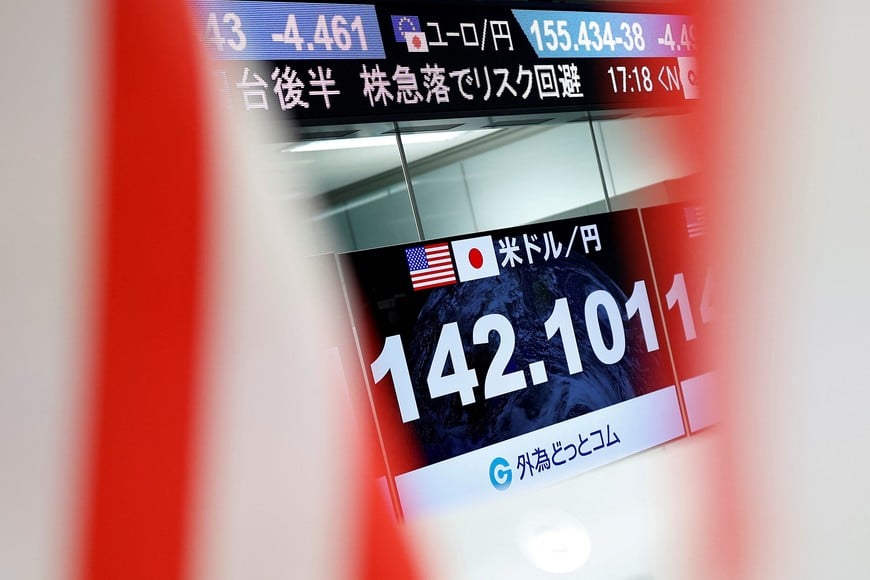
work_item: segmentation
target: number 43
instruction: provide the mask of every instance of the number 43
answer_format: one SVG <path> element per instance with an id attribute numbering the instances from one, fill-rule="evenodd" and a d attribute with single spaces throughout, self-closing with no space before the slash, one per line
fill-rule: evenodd
<path id="1" fill-rule="evenodd" d="M 231 49 L 235 51 L 241 51 L 245 49 L 246 45 L 246 37 L 242 27 L 242 23 L 238 15 L 232 12 L 228 12 L 223 15 L 222 22 L 231 25 L 231 31 L 235 36 L 235 38 L 224 39 L 221 34 L 216 13 L 210 12 L 207 17 L 206 30 L 203 39 L 205 43 L 213 45 L 217 51 L 222 52 L 224 43 L 228 44 Z"/>

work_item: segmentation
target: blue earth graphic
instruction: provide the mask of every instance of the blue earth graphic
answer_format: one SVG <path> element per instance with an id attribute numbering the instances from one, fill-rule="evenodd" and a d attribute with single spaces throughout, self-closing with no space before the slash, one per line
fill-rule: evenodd
<path id="1" fill-rule="evenodd" d="M 659 363 L 658 353 L 649 355 L 641 332 L 629 332 L 625 312 L 626 295 L 610 277 L 591 261 L 582 256 L 503 270 L 501 275 L 439 288 L 432 291 L 419 312 L 409 350 L 415 356 L 409 363 L 418 402 L 426 400 L 428 404 L 420 405 L 420 419 L 414 426 L 421 449 L 429 463 L 439 461 L 630 399 L 645 392 L 653 371 L 649 356 Z M 427 378 L 442 326 L 451 322 L 458 322 L 467 365 L 476 370 L 478 378 L 474 403 L 463 406 L 458 393 L 430 399 Z M 515 331 L 516 346 L 505 373 L 523 369 L 527 388 L 484 400 L 484 382 L 487 370 L 498 347 L 498 333 L 490 333 L 490 343 L 476 346 L 472 340 L 472 326 L 480 317 L 494 313 L 502 314 L 510 320 Z M 594 290 L 605 290 L 611 294 L 620 308 L 626 339 L 625 355 L 615 364 L 604 364 L 596 357 L 589 341 L 584 312 L 585 299 Z M 560 333 L 547 341 L 544 323 L 552 313 L 556 299 L 567 298 L 583 367 L 582 372 L 569 374 Z M 542 360 L 549 378 L 545 383 L 532 385 L 529 365 Z M 613 344 L 609 318 L 600 307 L 597 315 L 606 346 Z M 448 361 L 446 368 L 436 370 L 446 375 L 453 371 Z"/>

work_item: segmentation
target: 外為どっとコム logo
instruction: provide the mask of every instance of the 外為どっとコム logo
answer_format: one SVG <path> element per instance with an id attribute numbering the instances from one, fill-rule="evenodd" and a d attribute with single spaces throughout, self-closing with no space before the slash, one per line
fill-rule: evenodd
<path id="1" fill-rule="evenodd" d="M 498 490 L 505 490 L 511 485 L 512 477 L 512 473 L 509 462 L 505 459 L 501 457 L 497 457 L 490 463 L 489 474 L 491 484 Z"/>

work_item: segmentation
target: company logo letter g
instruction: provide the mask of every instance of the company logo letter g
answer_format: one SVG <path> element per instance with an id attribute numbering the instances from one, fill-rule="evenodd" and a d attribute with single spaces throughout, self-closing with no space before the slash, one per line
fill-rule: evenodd
<path id="1" fill-rule="evenodd" d="M 512 473 L 509 462 L 505 459 L 501 457 L 497 457 L 490 463 L 489 473 L 491 484 L 498 490 L 505 490 L 511 485 L 512 477 Z"/>

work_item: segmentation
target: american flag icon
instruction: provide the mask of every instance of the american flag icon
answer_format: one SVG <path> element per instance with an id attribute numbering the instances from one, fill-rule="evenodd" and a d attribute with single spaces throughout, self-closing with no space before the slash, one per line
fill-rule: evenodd
<path id="1" fill-rule="evenodd" d="M 409 248 L 405 250 L 412 286 L 414 290 L 428 289 L 457 283 L 453 264 L 450 254 L 448 243 L 439 243 Z"/>
<path id="2" fill-rule="evenodd" d="M 684 212 L 686 221 L 686 225 L 689 238 L 699 237 L 705 234 L 706 224 L 703 207 L 701 206 L 689 206 L 684 208 Z"/>

